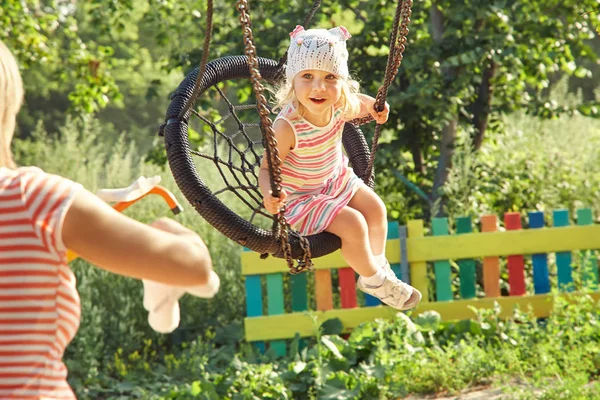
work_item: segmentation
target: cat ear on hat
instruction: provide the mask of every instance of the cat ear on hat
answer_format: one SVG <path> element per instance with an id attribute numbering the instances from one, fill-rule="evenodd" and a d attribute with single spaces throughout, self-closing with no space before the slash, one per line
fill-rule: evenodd
<path id="1" fill-rule="evenodd" d="M 341 40 L 345 41 L 352 37 L 352 36 L 344 26 L 341 26 L 329 29 L 329 32 L 336 37 L 337 37 Z"/>
<path id="2" fill-rule="evenodd" d="M 289 34 L 291 38 L 294 38 L 300 34 L 300 33 L 305 31 L 304 27 L 300 26 L 302 25 L 297 25 L 293 31 Z"/>

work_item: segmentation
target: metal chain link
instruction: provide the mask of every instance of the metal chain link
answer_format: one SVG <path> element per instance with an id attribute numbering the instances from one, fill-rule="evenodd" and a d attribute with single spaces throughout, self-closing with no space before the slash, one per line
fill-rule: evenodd
<path id="1" fill-rule="evenodd" d="M 304 21 L 302 26 L 306 29 L 309 25 L 316 12 L 321 6 L 321 0 L 314 0 L 313 4 L 306 17 Z M 279 61 L 277 67 L 280 74 L 280 78 L 284 78 L 283 77 L 285 71 L 283 67 L 287 61 L 288 51 L 286 51 Z"/>
<path id="2" fill-rule="evenodd" d="M 384 110 L 388 89 L 397 74 L 402 61 L 408 34 L 408 26 L 412 11 L 412 0 L 398 0 L 394 22 L 390 38 L 390 54 L 389 54 L 384 77 L 384 82 L 379 89 L 375 99 L 374 109 L 380 111 Z M 381 125 L 377 124 L 373 138 L 368 166 L 363 176 L 363 180 L 367 182 L 370 180 L 374 164 L 375 156 L 378 149 L 378 145 L 381 129 Z M 372 116 L 370 115 L 364 117 L 355 119 L 350 122 L 356 126 L 368 123 L 374 120 Z"/>
<path id="3" fill-rule="evenodd" d="M 378 112 L 384 110 L 388 89 L 397 74 L 402 61 L 408 34 L 408 26 L 412 11 L 412 0 L 399 0 L 396 13 L 390 41 L 390 49 L 393 49 L 393 54 L 389 54 L 384 81 L 377 94 L 374 107 Z M 369 181 L 373 170 L 376 153 L 378 149 L 378 143 L 382 126 L 377 124 L 373 138 L 368 166 L 364 175 L 365 182 Z M 400 22 L 401 16 L 403 21 Z M 397 28 L 400 24 L 400 29 Z"/>
<path id="4" fill-rule="evenodd" d="M 397 74 L 403 58 L 403 54 L 409 31 L 408 26 L 412 11 L 412 0 L 398 0 L 399 2 L 396 11 L 395 19 L 390 38 L 390 52 L 384 77 L 384 82 L 377 92 L 374 108 L 377 110 L 383 110 L 385 103 L 388 89 Z M 364 117 L 352 120 L 351 123 L 358 126 L 374 121 L 373 116 L 369 115 Z M 398 28 L 400 17 L 402 17 L 399 30 Z"/>
<path id="5" fill-rule="evenodd" d="M 202 80 L 205 74 L 212 36 L 213 14 L 213 0 L 208 0 L 207 3 L 205 39 L 204 41 L 202 57 L 192 94 L 185 103 L 177 119 L 183 119 L 190 109 L 195 103 L 199 95 Z"/>
<path id="6" fill-rule="evenodd" d="M 265 98 L 263 94 L 264 89 L 258 65 L 258 60 L 254 43 L 247 0 L 238 0 L 236 8 L 240 14 L 239 20 L 243 28 L 245 51 L 248 60 L 253 88 L 257 99 L 257 104 L 264 136 L 267 142 L 265 148 L 271 181 L 271 189 L 273 197 L 278 197 L 281 191 L 281 160 L 278 154 L 277 143 Z M 393 28 L 391 33 L 390 50 L 383 84 L 379 89 L 376 96 L 374 108 L 379 111 L 384 109 L 388 89 L 397 74 L 402 61 L 406 43 L 412 7 L 412 0 L 398 0 Z M 284 209 L 280 210 L 272 231 L 279 237 L 281 248 L 288 265 L 291 274 L 296 274 L 314 268 L 311 258 L 309 243 L 305 237 L 299 235 L 299 241 L 303 251 L 303 255 L 297 266 L 294 265 L 289 237 L 290 228 L 284 216 Z M 378 147 L 381 125 L 377 125 L 373 140 L 369 163 L 364 178 L 368 180 L 373 171 L 374 160 Z M 360 125 L 370 122 L 374 119 L 370 115 L 350 122 L 356 125 Z M 316 1 L 309 15 L 311 19 L 321 1 Z M 285 63 L 285 56 L 280 60 L 280 64 Z"/>
<path id="7" fill-rule="evenodd" d="M 281 192 L 281 161 L 279 157 L 275 135 L 272 122 L 269 117 L 270 111 L 263 93 L 262 77 L 259 70 L 258 59 L 254 42 L 247 0 L 238 0 L 236 6 L 240 15 L 239 20 L 243 29 L 244 45 L 250 71 L 252 85 L 256 97 L 263 135 L 267 143 L 265 147 L 270 175 L 271 190 L 273 197 L 278 197 Z M 308 240 L 300 235 L 300 244 L 303 249 L 302 261 L 295 267 L 289 240 L 289 226 L 284 216 L 285 206 L 279 213 L 273 231 L 279 237 L 281 248 L 291 274 L 297 274 L 313 267 Z"/>

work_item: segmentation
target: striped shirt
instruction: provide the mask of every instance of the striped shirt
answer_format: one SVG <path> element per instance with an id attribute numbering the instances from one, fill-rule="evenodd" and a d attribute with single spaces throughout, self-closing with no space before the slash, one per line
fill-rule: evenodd
<path id="1" fill-rule="evenodd" d="M 325 230 L 342 209 L 346 206 L 362 183 L 361 179 L 356 176 L 348 164 L 348 159 L 343 152 L 342 143 L 342 135 L 345 122 L 341 108 L 333 108 L 332 118 L 325 127 L 317 127 L 309 122 L 296 112 L 292 103 L 282 109 L 277 118 L 288 121 L 295 135 L 295 147 L 289 152 L 282 165 L 282 188 L 288 193 L 285 212 L 287 222 L 304 235 L 316 234 Z"/>
<path id="2" fill-rule="evenodd" d="M 76 333 L 80 319 L 80 301 L 75 285 L 75 276 L 66 263 L 66 250 L 61 234 L 64 217 L 76 192 L 81 186 L 63 178 L 45 173 L 36 167 L 12 170 L 0 168 L 0 399 L 75 399 L 74 394 L 66 381 L 67 371 L 62 359 L 65 349 Z"/>

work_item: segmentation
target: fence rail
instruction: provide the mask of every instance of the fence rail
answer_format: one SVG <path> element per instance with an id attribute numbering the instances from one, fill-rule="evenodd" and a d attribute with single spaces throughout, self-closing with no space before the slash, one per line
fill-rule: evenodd
<path id="1" fill-rule="evenodd" d="M 451 235 L 448 218 L 434 218 L 431 224 L 431 236 L 426 236 L 423 220 L 409 221 L 405 227 L 390 222 L 386 250 L 386 255 L 397 275 L 423 292 L 423 300 L 413 314 L 436 310 L 445 320 L 473 318 L 473 308 L 492 308 L 496 302 L 501 305 L 503 316 L 509 316 L 516 305 L 526 310 L 529 306 L 538 317 L 548 316 L 553 304 L 552 288 L 548 264 L 548 254 L 555 254 L 557 290 L 566 292 L 575 290 L 573 282 L 573 264 L 580 265 L 583 284 L 598 284 L 598 269 L 595 255 L 582 250 L 600 249 L 600 225 L 593 225 L 591 209 L 580 209 L 576 215 L 576 225 L 569 225 L 570 218 L 567 210 L 555 210 L 551 216 L 553 227 L 545 226 L 546 215 L 538 211 L 530 212 L 523 220 L 520 213 L 505 213 L 501 231 L 496 215 L 481 216 L 480 232 L 475 232 L 470 217 L 460 217 L 455 220 L 455 233 Z M 358 307 L 355 272 L 346 265 L 339 252 L 315 260 L 314 292 L 309 293 L 307 275 L 286 276 L 287 266 L 284 260 L 273 258 L 261 260 L 257 253 L 243 252 L 241 257 L 247 297 L 246 339 L 264 347 L 263 340 L 271 340 L 270 346 L 277 353 L 285 353 L 285 339 L 293 338 L 297 334 L 304 336 L 314 335 L 319 323 L 332 318 L 340 318 L 346 331 L 350 331 L 361 323 L 378 318 L 394 318 L 398 311 L 381 305 L 378 300 L 366 295 L 363 307 Z M 501 258 L 506 258 L 508 296 L 501 296 Z M 458 267 L 459 289 L 455 291 L 451 282 L 454 261 Z M 533 277 L 533 292 L 527 293 L 526 272 L 530 272 Z M 331 270 L 337 270 L 337 287 L 333 287 Z M 309 296 L 314 296 L 315 310 L 308 310 Z M 526 258 L 531 260 L 532 271 L 525 270 Z M 482 267 L 482 276 L 478 279 L 476 272 L 478 262 Z M 483 288 L 484 297 L 477 298 L 477 287 Z M 334 298 L 339 300 L 339 308 L 334 308 Z M 593 292 L 591 296 L 600 300 L 600 294 Z M 428 264 L 433 266 L 433 275 L 428 268 Z M 522 228 L 523 221 L 528 229 Z"/>

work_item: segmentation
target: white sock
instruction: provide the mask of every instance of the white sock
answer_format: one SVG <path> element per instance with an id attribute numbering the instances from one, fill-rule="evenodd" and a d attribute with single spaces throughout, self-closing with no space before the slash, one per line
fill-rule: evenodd
<path id="1" fill-rule="evenodd" d="M 378 268 L 377 272 L 373 275 L 368 277 L 361 276 L 360 278 L 363 283 L 367 286 L 372 288 L 376 288 L 381 286 L 385 282 L 386 276 L 385 272 L 382 268 Z"/>
<path id="2" fill-rule="evenodd" d="M 387 261 L 386 257 L 385 256 L 385 252 L 378 255 L 374 255 L 375 260 L 377 265 L 383 268 L 385 265 Z"/>

